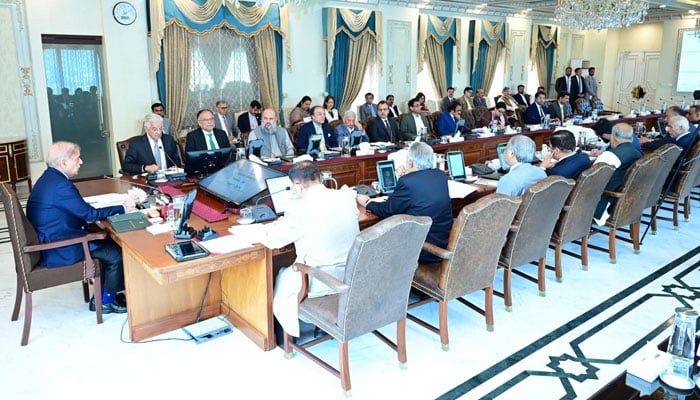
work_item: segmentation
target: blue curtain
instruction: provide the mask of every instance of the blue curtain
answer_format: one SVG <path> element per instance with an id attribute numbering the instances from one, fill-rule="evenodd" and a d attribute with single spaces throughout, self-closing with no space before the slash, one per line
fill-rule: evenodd
<path id="1" fill-rule="evenodd" d="M 444 53 L 445 59 L 445 65 L 446 83 L 447 87 L 451 87 L 452 85 L 453 66 L 454 56 L 453 57 L 454 52 L 454 48 L 455 44 L 453 39 L 451 38 L 446 40 L 443 44 Z"/>
<path id="2" fill-rule="evenodd" d="M 438 42 L 442 44 L 445 67 L 445 89 L 452 86 L 452 80 L 454 56 L 454 48 L 459 40 L 459 32 L 458 19 L 454 18 L 448 21 L 449 17 L 427 16 L 421 16 L 421 24 L 425 23 L 425 35 L 422 39 L 419 34 L 419 40 L 426 40 L 431 37 Z M 436 19 L 441 22 L 440 27 L 436 27 Z M 436 87 L 441 87 L 436 82 Z"/>
<path id="3" fill-rule="evenodd" d="M 327 75 L 326 82 L 326 89 L 329 95 L 335 98 L 335 104 L 339 107 L 342 103 L 345 87 L 348 59 L 348 53 L 347 49 L 349 44 L 350 38 L 345 32 L 341 32 L 336 35 L 335 46 L 333 57 L 333 64 L 331 69 L 331 73 Z"/>
<path id="4" fill-rule="evenodd" d="M 478 59 L 472 71 L 471 76 L 471 85 L 476 93 L 477 89 L 482 87 L 484 79 L 485 72 L 486 60 L 490 46 L 486 43 L 488 42 L 481 40 L 478 46 Z"/>
<path id="5" fill-rule="evenodd" d="M 246 26 L 234 17 L 227 8 L 222 6 L 213 18 L 204 24 L 197 24 L 186 17 L 178 8 L 173 0 L 164 0 L 165 21 L 167 23 L 174 19 L 185 25 L 190 29 L 195 31 L 202 32 L 219 28 L 221 25 L 225 25 L 229 28 L 247 35 L 253 34 L 259 30 L 266 29 L 268 24 L 279 30 L 281 25 L 281 20 L 279 7 L 279 3 L 270 3 L 267 14 L 257 24 L 250 26 Z M 249 1 L 243 1 L 240 3 L 250 7 L 255 6 L 255 2 Z M 204 4 L 204 0 L 189 0 L 200 5 Z"/>
<path id="6" fill-rule="evenodd" d="M 487 86 L 490 86 L 491 78 L 487 79 L 486 74 L 491 72 L 486 71 L 487 58 L 494 55 L 490 53 L 493 46 L 498 42 L 505 43 L 506 33 L 506 24 L 490 21 L 482 21 L 478 46 L 478 59 L 472 71 L 471 78 L 472 86 L 475 91 L 479 88 L 489 89 L 484 87 L 484 83 L 487 82 Z M 500 28 L 495 25 L 500 24 Z M 492 32 L 496 36 L 491 36 Z"/>
<path id="7" fill-rule="evenodd" d="M 156 74 L 156 77 L 158 93 L 161 104 L 163 104 L 167 111 L 166 97 L 165 80 L 165 72 L 164 53 L 162 45 L 161 47 L 161 52 L 160 59 L 159 68 Z"/>
<path id="8" fill-rule="evenodd" d="M 283 59 L 283 39 L 279 32 L 275 32 L 276 55 L 278 62 L 277 74 L 278 86 L 278 95 L 280 110 L 277 110 L 282 123 L 284 124 L 284 119 L 283 114 L 281 107 L 283 103 L 283 92 L 282 73 L 282 68 L 278 65 Z"/>
<path id="9" fill-rule="evenodd" d="M 542 43 L 546 50 L 546 61 L 547 69 L 546 73 L 547 79 L 547 86 L 552 81 L 552 77 L 554 64 L 555 53 L 557 44 L 558 30 L 554 36 L 548 42 L 543 35 L 542 31 L 538 28 L 538 40 Z"/>

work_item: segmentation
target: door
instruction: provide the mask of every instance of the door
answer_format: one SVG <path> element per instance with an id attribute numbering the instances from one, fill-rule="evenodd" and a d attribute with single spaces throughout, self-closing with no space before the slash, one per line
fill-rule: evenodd
<path id="1" fill-rule="evenodd" d="M 606 105 L 605 108 L 622 112 L 627 114 L 631 110 L 639 111 L 643 102 L 648 104 L 649 109 L 659 108 L 657 103 L 652 102 L 656 95 L 655 91 L 658 84 L 658 76 L 660 56 L 660 52 L 656 51 L 622 51 L 618 57 L 618 66 L 614 97 L 616 104 Z M 632 89 L 641 85 L 646 93 L 643 99 L 634 99 L 632 95 Z"/>
<path id="2" fill-rule="evenodd" d="M 43 53 L 52 136 L 52 141 L 70 141 L 80 145 L 83 164 L 77 178 L 99 177 L 112 172 L 110 133 L 108 129 L 103 76 L 103 58 L 101 37 L 87 36 L 74 36 L 42 35 Z"/>

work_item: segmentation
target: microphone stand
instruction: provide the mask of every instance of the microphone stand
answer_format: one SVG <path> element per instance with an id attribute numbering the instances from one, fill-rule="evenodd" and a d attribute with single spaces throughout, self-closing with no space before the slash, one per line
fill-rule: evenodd
<path id="1" fill-rule="evenodd" d="M 270 207 L 264 204 L 259 204 L 262 199 L 269 198 L 274 195 L 282 192 L 291 190 L 290 185 L 284 188 L 260 197 L 256 201 L 254 206 L 252 209 L 252 217 L 255 223 L 262 222 L 273 220 L 278 216 L 274 213 Z"/>

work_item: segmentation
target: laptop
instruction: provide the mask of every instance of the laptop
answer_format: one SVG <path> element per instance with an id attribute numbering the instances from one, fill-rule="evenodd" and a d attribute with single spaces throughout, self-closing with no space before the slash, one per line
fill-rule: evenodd
<path id="1" fill-rule="evenodd" d="M 451 179 L 458 182 L 466 182 L 466 173 L 463 155 L 462 151 L 447 151 L 447 161 L 449 174 Z"/>
<path id="2" fill-rule="evenodd" d="M 296 193 L 292 187 L 293 185 L 291 179 L 287 176 L 281 176 L 283 177 L 267 178 L 266 182 L 275 214 L 278 216 L 283 216 L 290 204 L 298 198 Z"/>
<path id="3" fill-rule="evenodd" d="M 384 160 L 377 162 L 376 167 L 381 192 L 385 194 L 393 193 L 394 190 L 397 185 L 397 180 L 395 172 L 394 161 L 392 160 Z"/>

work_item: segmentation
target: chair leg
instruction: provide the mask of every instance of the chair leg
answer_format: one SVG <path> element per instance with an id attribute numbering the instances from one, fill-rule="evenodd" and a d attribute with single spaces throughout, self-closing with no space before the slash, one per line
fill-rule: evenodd
<path id="1" fill-rule="evenodd" d="M 609 251 L 610 263 L 615 265 L 616 261 L 616 251 L 615 247 L 616 235 L 616 231 L 615 227 L 610 227 L 609 234 Z"/>
<path id="2" fill-rule="evenodd" d="M 546 261 L 546 257 L 543 257 L 539 259 L 538 266 L 538 281 L 539 295 L 544 298 L 546 294 L 545 281 Z"/>
<path id="3" fill-rule="evenodd" d="M 504 276 L 503 280 L 504 288 L 504 297 L 505 307 L 506 311 L 512 311 L 512 306 L 511 283 L 511 271 L 509 267 L 505 267 L 504 270 Z"/>
<path id="4" fill-rule="evenodd" d="M 449 345 L 448 324 L 447 320 L 448 314 L 448 307 L 446 301 L 439 301 L 439 314 L 440 336 L 442 350 L 447 351 L 449 350 Z"/>
<path id="5" fill-rule="evenodd" d="M 87 280 L 84 280 L 82 283 L 85 303 L 87 303 L 90 301 L 89 284 Z"/>
<path id="6" fill-rule="evenodd" d="M 684 215 L 684 222 L 689 222 L 690 210 L 690 195 L 689 195 L 684 198 L 684 211 L 683 209 Z"/>
<path id="7" fill-rule="evenodd" d="M 96 311 L 97 320 L 98 324 L 103 324 L 102 304 L 102 300 L 101 279 L 99 275 L 93 278 L 93 283 Z"/>
<path id="8" fill-rule="evenodd" d="M 399 365 L 400 369 L 406 369 L 407 358 L 406 345 L 406 318 L 397 321 L 397 349 Z"/>
<path id="9" fill-rule="evenodd" d="M 23 287 L 21 278 L 19 274 L 17 274 L 17 287 L 15 303 L 11 319 L 11 321 L 15 321 L 18 319 L 19 315 L 19 311 L 21 304 L 23 292 Z"/>
<path id="10" fill-rule="evenodd" d="M 492 332 L 494 329 L 493 303 L 493 286 L 488 286 L 490 287 L 485 288 L 485 308 L 484 306 L 485 315 L 487 330 L 488 331 Z"/>
<path id="11" fill-rule="evenodd" d="M 652 205 L 652 210 L 651 227 L 651 231 L 652 235 L 656 235 L 657 231 L 657 222 L 656 215 L 658 211 L 658 206 L 654 205 L 653 207 Z"/>
<path id="12" fill-rule="evenodd" d="M 630 227 L 633 243 L 634 254 L 639 254 L 640 252 L 640 241 L 639 243 L 640 234 L 639 236 L 641 222 L 634 222 Z"/>
<path id="13" fill-rule="evenodd" d="M 563 279 L 562 276 L 561 255 L 562 257 L 562 245 L 558 243 L 555 247 L 555 274 L 557 282 L 562 282 Z"/>
<path id="14" fill-rule="evenodd" d="M 581 259 L 582 269 L 584 270 L 588 270 L 588 245 L 589 235 L 584 235 L 581 241 Z"/>
<path id="15" fill-rule="evenodd" d="M 350 396 L 351 385 L 349 371 L 348 348 L 348 342 L 338 342 L 339 349 L 339 359 L 341 386 L 346 396 Z M 404 323 L 405 325 L 405 318 Z"/>
<path id="16" fill-rule="evenodd" d="M 674 230 L 678 230 L 679 229 L 678 216 L 678 211 L 680 199 L 675 201 L 674 200 L 673 209 L 673 218 Z"/>
<path id="17" fill-rule="evenodd" d="M 27 292 L 25 300 L 25 311 L 23 332 L 22 336 L 21 345 L 25 347 L 28 343 L 28 339 L 30 331 L 32 319 L 32 292 Z"/>
<path id="18" fill-rule="evenodd" d="M 293 357 L 293 351 L 290 343 L 291 339 L 291 336 L 286 332 L 284 332 L 283 335 L 284 340 L 284 344 L 285 358 L 290 359 Z"/>

